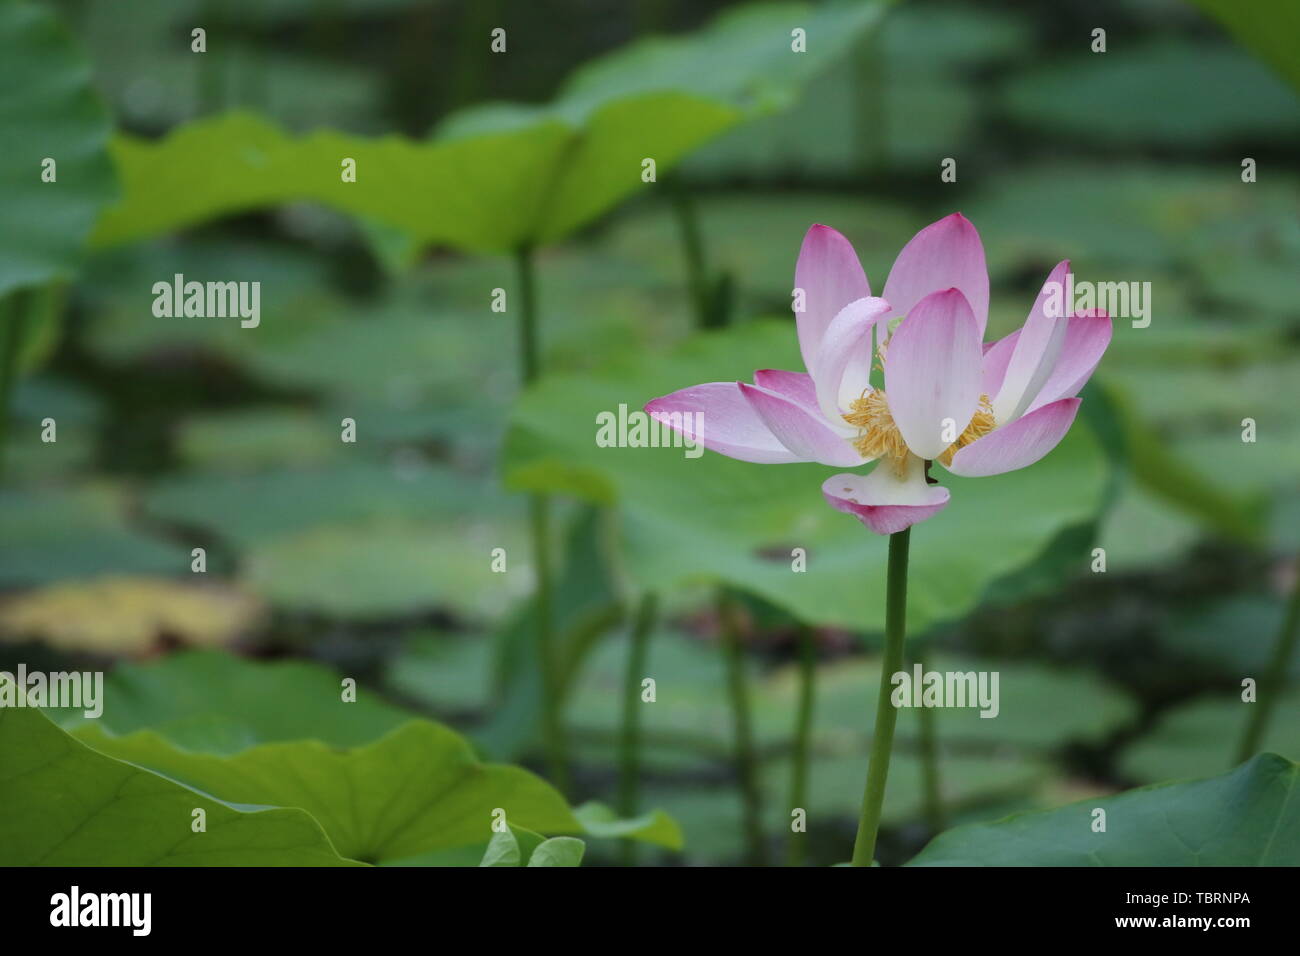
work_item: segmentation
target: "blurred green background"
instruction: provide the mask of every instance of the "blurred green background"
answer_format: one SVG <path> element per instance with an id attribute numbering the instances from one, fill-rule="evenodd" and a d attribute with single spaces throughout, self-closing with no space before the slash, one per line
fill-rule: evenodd
<path id="1" fill-rule="evenodd" d="M 1295 580 L 1300 521 L 1300 104 L 1283 53 L 1236 42 L 1209 9 L 1173 0 L 862 4 L 812 10 L 705 2 L 323 0 L 63 2 L 39 5 L 58 21 L 19 27 L 32 61 L 0 67 L 19 82 L 49 66 L 28 108 L 8 110 L 5 131 L 40 158 L 45 136 L 65 138 L 58 209 L 20 198 L 9 205 L 0 287 L 26 329 L 12 368 L 0 511 L 0 666 L 188 668 L 183 648 L 227 648 L 252 661 L 299 657 L 358 679 L 367 693 L 465 732 L 483 757 L 539 768 L 537 678 L 528 655 L 533 580 L 525 491 L 553 493 L 555 616 L 565 639 L 574 801 L 613 798 L 630 610 L 647 590 L 661 601 L 646 666 L 660 697 L 645 709 L 642 805 L 667 810 L 685 834 L 684 851 L 642 850 L 642 862 L 713 864 L 747 860 L 713 599 L 721 582 L 742 608 L 768 854 L 782 853 L 801 632 L 812 626 L 818 666 L 806 862 L 835 863 L 851 843 L 871 725 L 886 543 L 821 503 L 819 466 L 771 469 L 672 451 L 595 448 L 594 415 L 705 380 L 748 378 L 755 367 L 799 368 L 788 299 L 803 230 L 823 221 L 851 238 L 878 290 L 898 249 L 923 225 L 959 209 L 980 229 L 992 274 L 991 340 L 1018 327 L 1050 266 L 1067 256 L 1080 279 L 1152 283 L 1152 324 L 1140 329 L 1121 319 L 1071 439 L 1038 467 L 999 478 L 952 482 L 954 506 L 914 534 L 910 643 L 939 665 L 1001 672 L 1001 716 L 939 714 L 939 785 L 948 824 L 1228 769 L 1246 716 L 1238 684 L 1263 670 Z M 916 714 L 901 715 L 880 860 L 905 862 L 934 835 L 922 782 Z M 262 282 L 262 323 L 153 316 L 151 286 L 173 276 Z M 533 247 L 543 378 L 523 395 L 515 316 L 491 311 L 492 289 L 521 295 L 512 246 Z M 547 180 L 543 165 L 505 168 L 553 128 L 571 136 L 553 154 L 588 171 Z M 1293 687 L 1274 715 L 1267 748 L 1300 758 L 1300 694 Z M 432 153 L 379 153 L 372 136 L 466 148 L 445 170 Z M 364 141 L 357 194 L 335 194 L 339 156 Z M 640 141 L 621 149 L 632 128 L 662 151 L 657 183 L 640 181 Z M 809 54 L 792 68 L 788 30 L 808 21 Z M 160 155 L 148 143 L 189 128 L 201 139 Z M 669 47 L 635 46 L 654 34 L 706 39 Z M 206 26 L 208 53 L 190 52 L 192 26 Z M 791 548 L 808 550 L 807 574 L 790 572 Z M 68 100 L 87 81 L 105 106 Z M 191 548 L 206 548 L 207 574 L 190 573 Z M 507 53 L 491 53 L 488 33 L 506 27 Z M 357 421 L 357 443 L 338 440 L 343 417 Z M 940 182 L 940 161 L 957 159 L 957 182 Z M 594 846 L 587 862 L 613 862 L 617 848 Z M 1090 51 L 1094 27 L 1107 30 L 1106 53 Z M 492 572 L 492 549 L 506 549 L 508 572 Z M 45 418 L 57 420 L 57 443 L 40 440 Z M 1244 158 L 1257 162 L 1258 182 L 1242 183 Z M 325 126 L 342 139 L 297 139 Z"/>

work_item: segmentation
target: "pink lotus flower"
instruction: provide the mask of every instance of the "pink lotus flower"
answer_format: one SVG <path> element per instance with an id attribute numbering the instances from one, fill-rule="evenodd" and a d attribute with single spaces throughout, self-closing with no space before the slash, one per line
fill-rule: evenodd
<path id="1" fill-rule="evenodd" d="M 960 476 L 988 476 L 1019 469 L 1039 461 L 1059 443 L 1073 422 L 1081 399 L 1076 397 L 1093 373 L 1111 338 L 1111 321 L 1104 311 L 1066 315 L 1060 301 L 1069 263 L 1064 260 L 1053 269 L 1021 329 L 990 345 L 981 345 L 988 315 L 989 283 L 982 243 L 973 225 L 958 212 L 920 230 L 899 253 L 880 297 L 874 297 L 852 245 L 836 230 L 815 224 L 805 236 L 796 268 L 796 310 L 801 289 L 804 308 L 796 313 L 799 344 L 807 372 L 756 370 L 753 381 L 698 384 L 647 403 L 648 414 L 729 458 L 762 463 L 815 462 L 838 467 L 855 467 L 879 460 L 869 474 L 839 473 L 823 482 L 823 495 L 834 508 L 854 515 L 877 534 L 893 534 L 934 515 L 948 504 L 950 491 L 926 479 L 933 460 Z M 870 384 L 874 365 L 881 388 Z M 891 318 L 903 317 L 890 334 Z"/>

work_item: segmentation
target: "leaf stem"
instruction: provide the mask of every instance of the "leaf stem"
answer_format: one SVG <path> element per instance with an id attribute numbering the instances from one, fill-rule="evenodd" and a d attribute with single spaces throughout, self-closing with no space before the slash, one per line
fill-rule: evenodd
<path id="1" fill-rule="evenodd" d="M 525 386 L 533 384 L 540 375 L 540 346 L 537 325 L 537 311 L 534 254 L 530 245 L 521 245 L 515 252 L 515 262 L 518 287 L 518 296 L 520 300 L 519 317 L 521 377 Z"/>
<path id="2" fill-rule="evenodd" d="M 26 336 L 28 304 L 31 296 L 28 290 L 19 289 L 0 300 L 0 478 L 4 472 L 4 459 L 9 433 L 12 393 L 18 377 L 20 356 Z"/>
<path id="3" fill-rule="evenodd" d="M 547 495 L 535 493 L 530 496 L 529 511 L 534 565 L 536 570 L 536 649 L 542 680 L 542 740 L 551 783 L 564 794 L 569 794 L 568 756 L 561 711 L 562 693 L 551 602 L 552 583 L 550 537 L 550 503 Z M 526 386 L 535 383 L 540 375 L 540 354 L 533 254 L 531 246 L 523 245 L 517 250 L 515 258 L 518 286 L 521 378 Z"/>
<path id="4" fill-rule="evenodd" d="M 861 813 L 851 865 L 869 867 L 873 864 L 897 715 L 891 700 L 892 675 L 902 668 L 905 629 L 907 579 L 910 533 L 910 528 L 890 535 L 887 578 L 885 646 L 882 661 L 875 723 Z"/>
<path id="5" fill-rule="evenodd" d="M 657 595 L 653 592 L 646 592 L 641 599 L 630 634 L 624 685 L 623 714 L 620 741 L 620 763 L 618 797 L 619 814 L 626 819 L 637 815 L 639 801 L 641 684 L 644 678 L 645 664 L 649 640 L 657 616 Z M 623 840 L 622 845 L 623 865 L 635 865 L 637 845 L 633 840 Z"/>
<path id="6" fill-rule="evenodd" d="M 206 116 L 219 112 L 224 107 L 227 58 L 226 46 L 218 37 L 224 35 L 225 20 L 219 18 L 219 0 L 205 0 L 202 9 L 202 26 L 205 31 L 205 50 L 196 62 L 197 72 L 197 99 L 199 115 Z M 210 49 L 208 43 L 216 44 Z"/>
<path id="7" fill-rule="evenodd" d="M 792 814 L 795 809 L 806 809 L 806 802 L 811 730 L 813 722 L 816 674 L 816 645 L 813 628 L 803 625 L 799 632 L 800 653 L 799 696 L 792 757 L 789 802 Z M 802 866 L 805 858 L 806 832 L 797 833 L 792 830 L 788 838 L 785 864 L 792 867 Z"/>
<path id="8" fill-rule="evenodd" d="M 757 774 L 758 766 L 753 743 L 749 700 L 744 655 L 734 605 L 725 589 L 719 588 L 717 602 L 721 641 L 725 659 L 734 736 L 734 760 L 743 802 L 742 819 L 748 860 L 751 865 L 766 866 L 766 851 L 762 823 L 761 793 Z"/>
<path id="9" fill-rule="evenodd" d="M 1236 763 L 1244 762 L 1256 753 L 1262 743 L 1274 707 L 1286 684 L 1288 667 L 1300 634 L 1300 565 L 1297 565 L 1297 574 L 1269 664 L 1259 687 L 1259 695 L 1240 743 Z"/>
<path id="10" fill-rule="evenodd" d="M 719 308 L 709 284 L 709 275 L 701 233 L 693 199 L 685 184 L 675 176 L 669 178 L 667 186 L 685 260 L 687 284 L 695 315 L 695 324 L 698 329 L 717 328 L 726 325 L 726 317 Z"/>

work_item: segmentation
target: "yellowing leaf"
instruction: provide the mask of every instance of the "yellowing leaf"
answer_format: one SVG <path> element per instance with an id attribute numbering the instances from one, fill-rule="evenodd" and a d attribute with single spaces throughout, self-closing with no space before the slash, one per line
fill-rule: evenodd
<path id="1" fill-rule="evenodd" d="M 113 576 L 90 580 L 56 584 L 17 596 L 0 605 L 0 640 L 16 641 L 37 638 L 61 650 L 98 652 L 139 656 L 157 649 L 165 638 L 196 646 L 224 645 L 256 625 L 263 611 L 257 599 L 229 588 L 193 586 L 159 578 Z"/>

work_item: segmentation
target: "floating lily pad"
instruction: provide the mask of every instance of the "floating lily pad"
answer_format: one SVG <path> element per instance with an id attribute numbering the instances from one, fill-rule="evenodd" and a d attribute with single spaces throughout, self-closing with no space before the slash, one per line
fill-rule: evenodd
<path id="1" fill-rule="evenodd" d="M 1087 136 L 1089 140 L 1122 145 L 1155 144 L 1165 147 L 1195 147 L 1228 142 L 1252 142 L 1260 135 L 1289 139 L 1300 137 L 1300 105 L 1292 90 L 1243 52 L 1229 45 L 1167 40 L 1145 45 L 1122 43 L 1112 36 L 1110 48 L 1102 56 L 1083 49 L 1077 54 L 1015 76 L 1005 100 L 1012 117 L 1041 134 L 1069 137 Z"/>
<path id="2" fill-rule="evenodd" d="M 251 549 L 241 581 L 279 607 L 340 617 L 373 618 L 411 614 L 440 607 L 452 607 L 479 618 L 496 617 L 512 599 L 523 595 L 528 583 L 522 576 L 493 573 L 493 550 L 504 547 L 507 556 L 526 553 L 520 530 L 488 522 L 447 524 L 386 521 L 334 524 L 261 542 Z"/>
<path id="3" fill-rule="evenodd" d="M 0 491 L 0 536 L 8 546 L 0 552 L 0 580 L 9 586 L 32 586 L 73 578 L 80 578 L 112 573 L 152 574 L 189 573 L 189 551 L 130 529 L 125 517 L 125 494 L 118 488 L 105 484 L 88 484 L 74 489 L 33 492 Z"/>
<path id="4" fill-rule="evenodd" d="M 1248 721 L 1257 703 L 1243 703 L 1238 700 L 1216 698 L 1197 701 L 1164 713 L 1155 727 L 1126 750 L 1121 765 L 1123 772 L 1135 781 L 1142 782 L 1191 777 L 1214 773 L 1232 764 Z M 1260 749 L 1295 759 L 1300 758 L 1300 696 L 1293 692 L 1278 701 Z M 1263 670 L 1242 671 L 1242 676 L 1260 677 Z"/>

